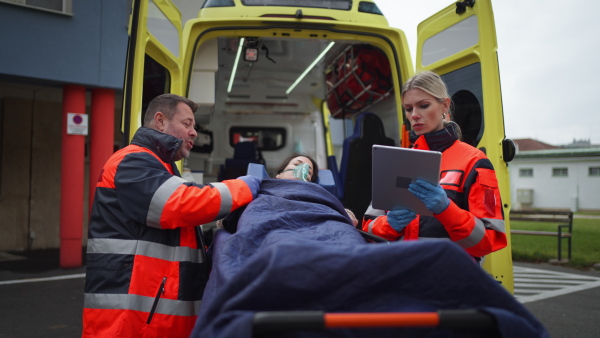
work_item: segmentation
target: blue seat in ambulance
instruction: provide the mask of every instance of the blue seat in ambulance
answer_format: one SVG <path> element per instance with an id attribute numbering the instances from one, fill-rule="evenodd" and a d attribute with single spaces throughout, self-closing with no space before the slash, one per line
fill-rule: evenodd
<path id="1" fill-rule="evenodd" d="M 382 120 L 375 113 L 366 112 L 359 115 L 356 119 L 353 134 L 344 140 L 342 159 L 340 167 L 340 181 L 343 185 L 343 203 L 346 208 L 354 212 L 357 218 L 361 220 L 371 201 L 372 195 L 372 146 L 376 144 L 381 145 L 394 146 L 395 142 L 392 138 L 386 137 Z"/>
<path id="2" fill-rule="evenodd" d="M 218 181 L 237 178 L 246 174 L 248 166 L 251 163 L 265 164 L 264 160 L 260 154 L 256 142 L 250 141 L 245 142 L 238 142 L 234 148 L 234 157 L 225 159 L 225 163 L 221 166 L 217 177 Z"/>

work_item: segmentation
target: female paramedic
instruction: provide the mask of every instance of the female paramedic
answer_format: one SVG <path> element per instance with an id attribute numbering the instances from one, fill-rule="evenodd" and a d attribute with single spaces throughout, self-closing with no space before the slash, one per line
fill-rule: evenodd
<path id="1" fill-rule="evenodd" d="M 404 85 L 401 94 L 406 117 L 411 125 L 410 138 L 414 148 L 442 152 L 440 183 L 436 186 L 421 180 L 417 180 L 409 185 L 409 191 L 416 195 L 435 216 L 421 216 L 405 209 L 397 209 L 386 212 L 369 207 L 365 214 L 362 226 L 363 230 L 390 240 L 414 240 L 422 238 L 449 238 L 467 251 L 479 263 L 483 256 L 503 248 L 507 245 L 501 200 L 496 177 L 492 164 L 483 152 L 461 141 L 460 127 L 450 119 L 451 100 L 448 95 L 446 86 L 440 76 L 429 70 L 411 77 Z"/>

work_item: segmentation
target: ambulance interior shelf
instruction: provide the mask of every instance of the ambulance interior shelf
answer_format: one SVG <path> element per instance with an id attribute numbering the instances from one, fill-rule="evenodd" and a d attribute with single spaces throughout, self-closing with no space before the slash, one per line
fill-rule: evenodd
<path id="1" fill-rule="evenodd" d="M 327 90 L 326 97 L 329 109 L 333 118 L 350 118 L 365 111 L 374 105 L 389 97 L 393 90 L 393 84 L 389 62 L 385 54 L 374 46 L 362 44 L 358 44 L 349 46 L 330 62 L 326 72 L 326 86 Z"/>

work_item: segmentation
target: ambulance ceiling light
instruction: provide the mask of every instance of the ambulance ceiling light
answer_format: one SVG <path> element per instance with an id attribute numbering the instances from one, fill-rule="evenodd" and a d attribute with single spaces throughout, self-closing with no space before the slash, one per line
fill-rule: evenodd
<path id="1" fill-rule="evenodd" d="M 298 78 L 286 91 L 286 95 L 290 93 L 297 85 L 310 71 L 327 53 L 333 46 L 336 43 L 332 41 L 307 68 Z"/>
<path id="2" fill-rule="evenodd" d="M 238 64 L 243 47 L 244 42 L 245 38 L 240 38 L 239 44 L 234 64 L 229 82 L 227 90 L 227 94 L 231 92 Z"/>

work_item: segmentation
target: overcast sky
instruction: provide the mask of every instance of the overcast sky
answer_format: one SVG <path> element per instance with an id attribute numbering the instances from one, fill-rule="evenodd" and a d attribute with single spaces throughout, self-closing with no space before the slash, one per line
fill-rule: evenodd
<path id="1" fill-rule="evenodd" d="M 600 12 L 600 1 L 582 0 L 526 0 L 518 1 L 496 0 L 492 2 L 498 41 L 498 53 L 506 134 L 507 138 L 531 138 L 554 145 L 570 144 L 573 140 L 590 139 L 593 144 L 600 144 L 600 21 L 597 17 Z M 449 0 L 375 0 L 392 27 L 402 29 L 407 36 L 413 61 L 416 53 L 416 30 L 418 23 L 445 7 L 456 2 Z"/>

